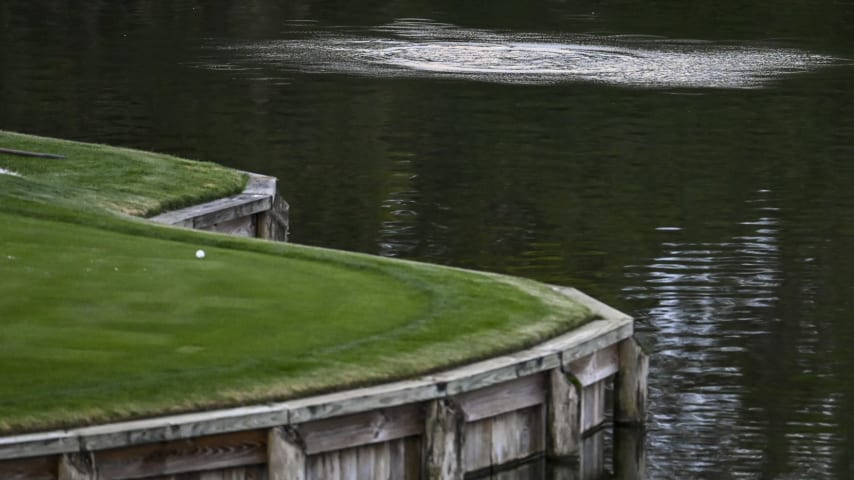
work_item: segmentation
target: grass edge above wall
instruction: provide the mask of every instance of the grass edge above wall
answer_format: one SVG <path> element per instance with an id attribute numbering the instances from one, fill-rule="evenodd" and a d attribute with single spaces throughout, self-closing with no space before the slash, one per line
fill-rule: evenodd
<path id="1" fill-rule="evenodd" d="M 591 312 L 536 282 L 513 277 L 311 247 L 238 238 L 155 225 L 98 209 L 78 209 L 80 204 L 57 197 L 55 203 L 47 201 L 54 185 L 37 184 L 38 200 L 25 198 L 31 184 L 24 173 L 19 177 L 0 175 L 0 213 L 6 226 L 0 233 L 0 273 L 8 279 L 0 287 L 0 371 L 7 372 L 0 396 L 0 435 L 279 400 L 388 381 L 439 370 L 533 345 L 592 319 Z M 317 343 L 297 359 L 279 358 L 287 349 L 287 328 L 300 330 L 294 343 Z M 322 338 L 310 338 L 318 318 L 340 330 L 365 331 L 361 338 L 338 338 L 332 329 Z M 322 299 L 302 313 L 286 310 L 301 299 L 273 281 L 302 286 L 302 297 Z M 383 295 L 391 293 L 409 299 L 393 309 Z M 224 314 L 205 309 L 227 297 Z M 388 310 L 403 312 L 400 318 L 373 318 Z M 206 260 L 196 260 L 193 253 L 200 247 L 210 252 Z M 240 333 L 246 324 L 260 328 L 260 332 Z M 321 290 L 334 283 L 340 289 L 328 295 Z M 129 343 L 140 343 L 132 353 L 123 352 Z M 165 315 L 146 316 L 152 306 Z M 249 351 L 240 352 L 241 342 L 251 344 Z M 355 283 L 374 285 L 362 292 Z M 324 280 L 315 287 L 310 284 L 315 276 Z M 173 293 L 172 280 L 184 290 Z M 379 299 L 380 305 L 361 300 L 365 298 Z M 75 379 L 74 363 L 81 362 Z M 109 301 L 92 302 L 101 295 Z"/>

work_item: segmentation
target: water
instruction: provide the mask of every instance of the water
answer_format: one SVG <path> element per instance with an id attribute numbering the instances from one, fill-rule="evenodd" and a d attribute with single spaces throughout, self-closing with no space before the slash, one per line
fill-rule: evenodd
<path id="1" fill-rule="evenodd" d="M 292 209 L 293 241 L 502 272 L 578 287 L 635 316 L 640 337 L 655 354 L 651 367 L 647 470 L 649 478 L 854 479 L 854 322 L 850 321 L 854 284 L 854 71 L 854 2 L 829 0 L 814 2 L 587 1 L 397 2 L 258 1 L 86 2 L 82 7 L 63 2 L 0 2 L 0 128 L 163 151 L 279 176 Z"/>
<path id="2" fill-rule="evenodd" d="M 668 39 L 648 36 L 544 34 L 467 29 L 420 19 L 407 19 L 374 28 L 344 30 L 337 28 L 321 29 L 314 25 L 308 39 L 282 40 L 223 47 L 236 52 L 233 65 L 214 64 L 201 67 L 238 70 L 264 67 L 289 71 L 348 74 L 380 77 L 449 78 L 506 83 L 543 84 L 586 82 L 640 87 L 713 88 L 757 88 L 778 76 L 807 71 L 811 68 L 843 62 L 841 59 L 787 49 Z"/>

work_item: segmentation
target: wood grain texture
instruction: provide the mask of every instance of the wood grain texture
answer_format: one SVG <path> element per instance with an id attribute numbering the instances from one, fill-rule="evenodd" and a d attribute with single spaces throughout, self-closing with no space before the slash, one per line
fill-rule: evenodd
<path id="1" fill-rule="evenodd" d="M 422 434 L 424 430 L 424 412 L 419 404 L 411 404 L 387 409 L 381 409 L 350 415 L 300 424 L 297 428 L 306 445 L 306 451 L 308 455 L 351 447 L 383 442 L 409 436 Z"/>
<path id="2" fill-rule="evenodd" d="M 224 469 L 241 466 L 267 463 L 267 432 L 263 430 L 251 431 L 205 437 L 175 442 L 153 444 L 129 448 L 106 450 L 95 452 L 96 469 L 101 478 L 132 479 L 166 475 L 203 470 Z"/>
<path id="3" fill-rule="evenodd" d="M 581 397 L 580 430 L 582 434 L 598 427 L 605 421 L 604 409 L 605 405 L 605 381 L 600 381 L 582 388 L 581 393 Z"/>
<path id="4" fill-rule="evenodd" d="M 335 451 L 307 457 L 306 462 L 306 479 L 311 480 L 340 479 L 342 474 L 340 452 Z"/>
<path id="5" fill-rule="evenodd" d="M 583 386 L 587 386 L 605 379 L 617 373 L 620 369 L 618 348 L 615 344 L 596 351 L 582 358 L 572 361 L 569 365 L 568 370 L 577 380 Z"/>
<path id="6" fill-rule="evenodd" d="M 266 466 L 252 466 L 250 467 L 240 467 L 214 471 L 207 471 L 187 473 L 155 477 L 150 477 L 144 480 L 268 480 L 267 470 Z M 112 480 L 120 480 L 118 479 L 109 479 Z M 107 480 L 102 478 L 101 480 Z"/>
<path id="7" fill-rule="evenodd" d="M 425 425 L 425 455 L 424 459 L 426 476 L 427 480 L 462 480 L 464 473 L 462 465 L 462 427 L 463 423 L 462 414 L 458 407 L 447 399 L 437 399 L 428 403 Z"/>
<path id="8" fill-rule="evenodd" d="M 462 452 L 462 464 L 465 472 L 476 472 L 491 467 L 492 463 L 492 418 L 480 420 L 465 424 L 464 429 L 464 438 Z"/>
<path id="9" fill-rule="evenodd" d="M 549 371 L 549 390 L 546 408 L 547 412 L 547 419 L 546 423 L 547 433 L 546 437 L 547 443 L 546 454 L 553 458 L 569 456 L 578 452 L 581 440 L 580 419 L 580 397 L 578 388 L 561 369 L 557 368 Z"/>
<path id="10" fill-rule="evenodd" d="M 217 232 L 234 236 L 253 238 L 256 237 L 256 232 L 257 228 L 256 223 L 257 214 L 252 216 L 242 217 L 204 227 L 201 230 Z"/>
<path id="11" fill-rule="evenodd" d="M 465 424 L 462 463 L 466 473 L 500 470 L 504 465 L 543 453 L 545 449 L 545 414 L 543 405 L 536 406 L 510 412 Z"/>
<path id="12" fill-rule="evenodd" d="M 71 453 L 63 455 L 59 458 L 57 480 L 95 480 L 98 478 L 94 468 L 94 463 L 91 454 L 83 453 Z"/>
<path id="13" fill-rule="evenodd" d="M 274 198 L 270 210 L 258 213 L 256 216 L 256 237 L 274 241 L 286 242 L 288 238 L 289 228 L 289 205 L 278 193 Z"/>
<path id="14" fill-rule="evenodd" d="M 648 390 L 647 381 L 649 366 L 649 358 L 634 338 L 629 338 L 619 343 L 619 356 L 620 370 L 617 376 L 615 386 L 616 393 L 615 400 L 614 422 L 620 425 L 643 425 L 646 420 L 646 410 Z"/>
<path id="15" fill-rule="evenodd" d="M 269 480 L 305 480 L 307 471 L 305 450 L 303 443 L 297 432 L 289 427 L 276 427 L 269 430 L 268 435 L 268 474 Z"/>
<path id="16" fill-rule="evenodd" d="M 456 396 L 455 400 L 461 407 L 466 421 L 470 422 L 525 408 L 544 403 L 546 387 L 544 378 L 542 374 L 534 374 L 469 392 Z"/>
<path id="17" fill-rule="evenodd" d="M 58 467 L 59 456 L 44 456 L 14 460 L 0 461 L 0 479 L 7 480 L 55 480 Z"/>
<path id="18" fill-rule="evenodd" d="M 159 223 L 170 225 L 185 225 L 189 222 L 193 228 L 201 229 L 215 224 L 249 216 L 264 211 L 269 210 L 272 205 L 272 199 L 269 195 L 241 193 L 237 195 L 220 199 L 183 209 L 165 213 L 151 218 L 150 220 Z"/>
<path id="19" fill-rule="evenodd" d="M 492 428 L 492 467 L 499 468 L 507 463 L 527 458 L 544 451 L 545 447 L 544 409 L 540 406 L 533 407 L 508 413 L 494 418 Z"/>
<path id="20" fill-rule="evenodd" d="M 358 473 L 358 453 L 356 448 L 349 448 L 339 452 L 339 459 L 341 467 L 342 480 L 359 480 Z"/>

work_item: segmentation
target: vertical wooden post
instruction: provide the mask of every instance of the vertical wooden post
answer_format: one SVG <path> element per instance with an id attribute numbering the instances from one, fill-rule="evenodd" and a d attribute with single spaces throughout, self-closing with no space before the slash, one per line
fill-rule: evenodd
<path id="1" fill-rule="evenodd" d="M 554 458 L 564 457 L 578 453 L 580 442 L 580 425 L 579 394 L 576 386 L 568 375 L 559 368 L 555 368 L 549 371 L 549 386 L 547 402 L 547 456 Z"/>
<path id="2" fill-rule="evenodd" d="M 58 480 L 97 480 L 97 474 L 94 467 L 94 459 L 91 453 L 82 452 L 78 453 L 65 454 L 60 457 L 58 471 Z"/>
<path id="3" fill-rule="evenodd" d="M 464 473 L 462 466 L 462 440 L 464 420 L 460 410 L 450 399 L 440 398 L 429 402 L 427 407 L 425 431 L 425 451 L 424 455 L 425 477 L 429 480 L 462 480 Z"/>
<path id="4" fill-rule="evenodd" d="M 615 423 L 619 425 L 644 425 L 646 417 L 647 389 L 647 378 L 649 366 L 649 358 L 633 337 L 622 341 L 619 345 L 619 369 L 615 385 L 616 392 L 614 418 Z"/>
<path id="5" fill-rule="evenodd" d="M 273 427 L 268 434 L 268 480 L 306 480 L 306 457 L 304 445 L 297 431 L 289 427 Z"/>
<path id="6" fill-rule="evenodd" d="M 280 195 L 276 194 L 272 202 L 270 210 L 262 212 L 256 215 L 256 237 L 274 241 L 287 241 L 289 222 L 289 205 Z"/>

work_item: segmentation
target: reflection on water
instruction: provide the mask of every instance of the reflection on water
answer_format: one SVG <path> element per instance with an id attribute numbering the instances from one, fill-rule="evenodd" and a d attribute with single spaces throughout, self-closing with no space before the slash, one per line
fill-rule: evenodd
<path id="1" fill-rule="evenodd" d="M 650 376 L 650 402 L 656 406 L 652 410 L 649 441 L 651 451 L 669 450 L 669 454 L 685 460 L 680 466 L 680 475 L 697 476 L 728 473 L 723 461 L 746 465 L 762 457 L 768 448 L 763 417 L 751 417 L 751 406 L 743 404 L 744 383 L 749 383 L 751 373 L 732 360 L 735 355 L 750 355 L 750 337 L 771 335 L 772 323 L 784 321 L 773 313 L 781 300 L 778 296 L 784 280 L 779 240 L 778 210 L 769 197 L 772 192 L 761 190 L 744 207 L 745 220 L 738 223 L 741 233 L 721 242 L 681 242 L 679 228 L 667 228 L 661 246 L 662 253 L 645 264 L 628 266 L 626 274 L 633 281 L 623 290 L 628 299 L 651 301 L 655 305 L 637 313 L 656 352 Z M 792 434 L 786 439 L 792 450 L 790 478 L 827 478 L 833 474 L 834 446 L 841 439 L 832 431 L 836 405 L 832 398 L 809 399 L 802 426 L 814 430 L 814 434 Z M 652 477 L 672 478 L 676 473 L 655 458 L 649 458 Z M 697 437 L 716 439 L 714 455 L 709 454 L 709 444 L 696 442 Z M 809 339 L 805 338 L 802 344 L 809 351 Z M 761 465 L 754 465 L 757 473 L 763 470 Z"/>
<path id="2" fill-rule="evenodd" d="M 805 71 L 835 62 L 833 58 L 795 50 L 755 46 L 715 44 L 701 41 L 677 40 L 645 36 L 545 35 L 468 29 L 421 20 L 401 20 L 386 26 L 363 30 L 306 28 L 301 38 L 249 44 L 235 47 L 245 55 L 244 61 L 255 62 L 308 72 L 330 72 L 378 76 L 439 77 L 448 76 L 482 81 L 531 84 L 569 82 L 589 82 L 642 87 L 709 88 L 754 88 L 782 75 Z M 240 65 L 205 64 L 205 68 L 248 68 Z"/>

